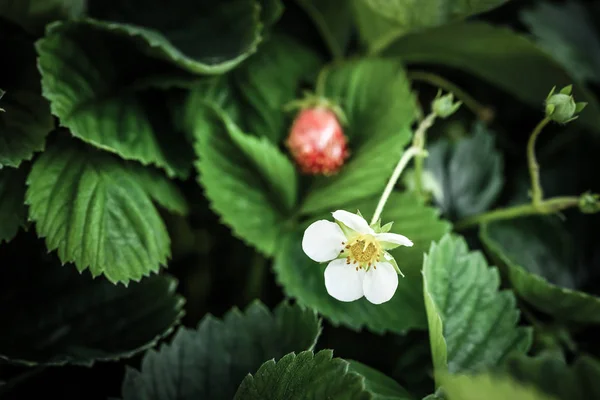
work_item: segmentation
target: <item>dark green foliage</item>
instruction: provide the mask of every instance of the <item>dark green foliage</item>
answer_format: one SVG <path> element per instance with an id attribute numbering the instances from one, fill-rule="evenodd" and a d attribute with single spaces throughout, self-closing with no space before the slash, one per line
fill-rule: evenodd
<path id="1" fill-rule="evenodd" d="M 580 400 L 600 397 L 600 254 L 597 237 L 600 230 L 600 90 L 600 2 L 575 0 L 0 0 L 0 399 L 35 398 L 149 400 L 252 399 L 407 400 Z M 330 224 L 336 210 L 360 214 L 374 232 L 354 220 Z M 327 165 L 331 173 L 313 175 L 305 172 L 308 165 Z"/>

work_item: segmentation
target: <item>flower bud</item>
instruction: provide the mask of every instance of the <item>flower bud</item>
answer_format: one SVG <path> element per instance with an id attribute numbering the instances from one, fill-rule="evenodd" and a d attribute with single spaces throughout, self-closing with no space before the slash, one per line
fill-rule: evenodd
<path id="1" fill-rule="evenodd" d="M 596 194 L 585 193 L 580 196 L 579 201 L 579 208 L 582 213 L 586 213 L 590 214 L 600 212 L 600 195 Z"/>
<path id="2" fill-rule="evenodd" d="M 347 140 L 335 111 L 325 106 L 315 106 L 301 109 L 294 121 L 287 139 L 285 143 L 297 164 L 303 173 L 314 175 L 329 175 L 337 173 L 349 155 Z"/>
<path id="3" fill-rule="evenodd" d="M 558 93 L 554 95 L 555 88 L 552 89 L 545 102 L 545 109 L 546 117 L 558 123 L 565 124 L 574 120 L 578 117 L 577 114 L 579 114 L 587 104 L 583 102 L 576 103 L 571 93 L 572 91 L 572 84 L 564 88 Z"/>
<path id="4" fill-rule="evenodd" d="M 446 118 L 450 116 L 455 113 L 462 104 L 462 101 L 454 102 L 454 96 L 452 92 L 442 96 L 440 90 L 437 94 L 435 98 L 432 103 L 432 110 L 438 117 L 442 118 Z"/>

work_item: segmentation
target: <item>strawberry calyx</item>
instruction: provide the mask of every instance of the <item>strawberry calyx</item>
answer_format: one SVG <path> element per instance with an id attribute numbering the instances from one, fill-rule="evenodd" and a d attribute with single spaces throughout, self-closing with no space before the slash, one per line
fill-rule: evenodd
<path id="1" fill-rule="evenodd" d="M 284 106 L 284 111 L 291 112 L 289 111 L 300 110 L 315 108 L 324 108 L 329 110 L 334 113 L 342 125 L 347 125 L 348 123 L 345 113 L 339 105 L 332 100 L 323 96 L 318 95 L 305 90 L 303 98 L 298 99 L 291 101 Z"/>

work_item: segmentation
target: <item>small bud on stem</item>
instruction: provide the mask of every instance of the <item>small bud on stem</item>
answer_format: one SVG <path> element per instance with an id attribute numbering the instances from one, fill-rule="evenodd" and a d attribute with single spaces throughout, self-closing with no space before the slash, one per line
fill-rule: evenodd
<path id="1" fill-rule="evenodd" d="M 551 91 L 547 97 L 545 104 L 545 109 L 546 117 L 553 121 L 561 124 L 565 124 L 578 118 L 578 114 L 584 109 L 587 103 L 583 102 L 576 103 L 572 95 L 572 85 L 569 85 L 560 90 L 560 92 L 555 94 L 555 86 Z"/>
<path id="2" fill-rule="evenodd" d="M 447 118 L 453 114 L 459 109 L 462 104 L 462 101 L 454 102 L 454 94 L 450 93 L 443 95 L 440 89 L 432 103 L 432 110 L 435 115 L 441 118 Z"/>

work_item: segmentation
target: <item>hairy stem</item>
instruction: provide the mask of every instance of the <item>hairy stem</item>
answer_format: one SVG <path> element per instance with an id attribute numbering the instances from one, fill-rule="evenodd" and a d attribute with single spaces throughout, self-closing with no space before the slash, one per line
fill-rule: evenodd
<path id="1" fill-rule="evenodd" d="M 565 209 L 579 206 L 579 197 L 557 197 L 541 201 L 537 206 L 533 204 L 525 204 L 512 207 L 494 210 L 467 218 L 457 222 L 454 227 L 458 230 L 461 230 L 475 226 L 480 224 L 499 220 L 512 219 L 532 215 L 543 215 L 552 214 Z"/>
<path id="2" fill-rule="evenodd" d="M 375 223 L 380 217 L 384 207 L 391 193 L 401 174 L 411 159 L 423 150 L 412 146 L 407 150 L 405 151 L 400 159 L 393 172 L 386 186 L 378 203 L 372 219 L 371 224 Z"/>
<path id="3" fill-rule="evenodd" d="M 543 191 L 540 183 L 539 172 L 539 165 L 536 159 L 535 150 L 535 145 L 537 138 L 543 129 L 550 121 L 550 119 L 546 117 L 541 121 L 537 125 L 532 132 L 528 141 L 527 148 L 527 154 L 528 166 L 531 179 L 531 193 L 533 206 L 540 206 L 543 199 Z"/>
<path id="4" fill-rule="evenodd" d="M 414 147 L 422 151 L 415 156 L 415 189 L 419 195 L 423 195 L 423 188 L 422 177 L 424 165 L 424 161 L 423 150 L 425 149 L 426 139 L 426 132 L 433 124 L 436 118 L 436 113 L 431 113 L 421 121 L 413 137 L 413 147 Z"/>
<path id="5" fill-rule="evenodd" d="M 468 108 L 481 120 L 486 123 L 488 123 L 492 121 L 494 117 L 494 113 L 492 109 L 482 104 L 466 92 L 451 82 L 440 76 L 435 74 L 423 71 L 409 71 L 407 75 L 409 79 L 419 81 L 425 82 L 449 92 L 451 92 Z"/>

